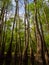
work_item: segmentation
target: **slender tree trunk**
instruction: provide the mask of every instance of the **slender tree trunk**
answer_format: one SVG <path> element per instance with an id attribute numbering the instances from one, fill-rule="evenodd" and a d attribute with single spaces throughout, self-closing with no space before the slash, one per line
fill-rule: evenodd
<path id="1" fill-rule="evenodd" d="M 3 63 L 5 56 L 4 54 L 5 50 L 5 39 L 6 35 L 5 37 L 6 25 L 6 20 L 7 20 L 5 17 L 5 22 L 3 28 L 4 26 L 3 35 L 2 42 L 1 53 L 1 57 L 0 58 L 2 59 L 0 63 L 4 64 Z M 7 17 L 7 11 L 6 13 L 6 17 Z M 0 65 L 1 65 L 2 64 L 0 64 Z"/>
<path id="2" fill-rule="evenodd" d="M 3 31 L 3 20 L 4 20 L 4 13 L 2 15 L 0 20 L 1 23 L 0 25 L 0 65 L 2 65 L 2 61 L 3 59 L 2 59 L 2 31 Z M 1 59 L 2 59 L 2 60 Z"/>
<path id="3" fill-rule="evenodd" d="M 27 9 L 27 0 L 24 0 L 25 10 L 25 17 L 24 21 L 25 27 L 25 47 L 23 59 L 23 63 L 24 65 L 28 65 L 28 55 L 27 51 L 28 53 L 28 49 L 29 37 L 28 39 L 29 35 L 28 34 L 29 30 L 29 26 L 28 28 L 29 24 L 27 11 L 26 7 Z M 28 27 L 27 25 L 28 23 Z"/>
<path id="4" fill-rule="evenodd" d="M 4 19 L 5 7 L 4 5 L 6 4 L 4 2 L 3 8 L 2 6 L 0 17 L 1 15 L 0 20 L 0 47 L 1 49 L 2 41 L 2 37 L 3 25 Z"/>
<path id="5" fill-rule="evenodd" d="M 13 24 L 11 36 L 10 40 L 10 44 L 7 52 L 5 61 L 5 65 L 10 65 L 11 64 L 12 56 L 12 46 L 13 38 L 13 34 L 15 23 L 17 12 L 17 10 L 15 10 L 15 14 Z M 16 9 L 17 9 L 17 8 L 16 7 Z"/>
<path id="6" fill-rule="evenodd" d="M 17 31 L 17 20 L 19 22 L 18 18 L 19 19 L 19 5 L 18 4 L 19 1 L 17 0 L 17 1 L 15 1 L 16 2 L 16 48 L 15 48 L 15 54 L 14 54 L 14 65 L 20 65 L 20 61 L 19 60 L 20 60 L 19 53 L 20 53 L 20 44 L 19 43 L 20 43 L 20 36 L 19 36 L 19 42 L 18 42 L 18 36 L 17 36 L 18 31 Z M 20 34 L 19 35 L 20 35 Z"/>
<path id="7" fill-rule="evenodd" d="M 31 64 L 34 65 L 35 59 L 33 52 L 33 49 L 31 47 Z"/>
<path id="8" fill-rule="evenodd" d="M 35 6 L 35 21 L 34 21 L 36 25 L 36 31 L 38 32 L 39 36 L 40 42 L 38 43 L 41 48 L 39 51 L 41 51 L 41 54 L 40 52 L 42 60 L 43 64 L 44 65 L 46 65 L 46 61 L 44 56 L 43 47 L 43 42 L 41 34 L 39 28 L 37 18 L 37 7 L 36 6 L 37 2 L 38 1 L 34 0 Z M 38 49 L 39 49 L 39 48 L 38 47 Z"/>
<path id="9" fill-rule="evenodd" d="M 4 60 L 4 55 L 5 43 L 3 42 L 4 40 L 4 36 L 5 32 L 3 31 L 3 26 L 5 30 L 4 22 L 4 18 L 5 10 L 5 3 L 6 5 L 5 1 L 3 4 L 3 8 L 2 6 L 0 17 L 1 15 L 0 20 L 0 65 L 2 65 Z M 4 34 L 2 33 L 4 32 Z"/>
<path id="10" fill-rule="evenodd" d="M 46 57 L 47 64 L 49 62 L 48 58 L 49 56 L 48 51 L 46 45 L 45 38 L 44 40 L 44 35 L 42 27 L 41 19 L 40 18 L 40 14 L 38 10 L 39 19 L 40 23 L 41 34 L 43 41 L 43 46 L 44 52 L 47 58 Z"/>
<path id="11" fill-rule="evenodd" d="M 27 13 L 26 9 L 27 3 L 26 5 L 27 1 L 28 0 L 24 0 L 25 10 L 25 15 L 24 19 L 25 29 L 25 47 L 27 44 L 27 33 L 26 35 L 27 31 L 26 24 Z"/>

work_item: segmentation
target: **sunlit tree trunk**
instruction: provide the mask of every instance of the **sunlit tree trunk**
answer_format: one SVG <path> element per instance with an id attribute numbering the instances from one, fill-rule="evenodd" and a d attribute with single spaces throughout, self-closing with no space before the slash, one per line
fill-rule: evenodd
<path id="1" fill-rule="evenodd" d="M 36 33 L 37 37 L 37 41 L 38 45 L 37 43 L 37 50 L 38 48 L 37 53 L 40 54 L 42 59 L 43 65 L 46 65 L 46 62 L 44 54 L 43 50 L 44 52 L 43 47 L 43 42 L 41 34 L 39 29 L 37 17 L 37 7 L 36 6 L 37 2 L 38 1 L 34 0 L 35 8 L 35 21 L 33 22 L 35 22 L 37 34 Z M 39 57 L 38 60 L 40 60 Z M 40 42 L 38 42 L 38 41 L 39 41 Z M 39 49 L 39 47 L 40 47 L 40 48 Z"/>
<path id="2" fill-rule="evenodd" d="M 37 11 L 36 4 L 36 0 L 34 0 L 35 6 L 35 10 L 34 21 L 35 19 L 34 23 L 35 31 L 35 35 L 37 43 L 37 55 L 39 56 L 41 53 L 41 43 L 39 34 L 40 34 L 38 23 L 37 18 Z"/>
<path id="3" fill-rule="evenodd" d="M 46 46 L 46 42 L 45 42 L 43 30 L 41 21 L 40 16 L 40 14 L 38 10 L 39 19 L 40 23 L 39 21 L 40 25 L 41 35 L 42 36 L 43 44 L 43 50 L 45 51 L 43 51 L 46 57 L 47 64 L 49 62 L 48 58 L 49 56 L 48 51 Z"/>
<path id="4" fill-rule="evenodd" d="M 25 47 L 27 44 L 27 29 L 26 25 L 27 21 L 26 22 L 27 14 L 26 8 L 27 4 L 27 0 L 24 0 L 25 10 L 24 22 L 25 26 Z"/>
<path id="5" fill-rule="evenodd" d="M 46 46 L 46 44 L 44 44 L 45 48 L 45 52 L 46 52 L 45 56 L 47 57 L 47 62 L 49 65 L 49 58 L 48 60 L 49 57 L 48 50 Z M 49 34 L 49 23 L 47 19 L 47 17 L 45 11 L 44 12 L 44 13 L 46 24 L 48 31 Z"/>
<path id="6" fill-rule="evenodd" d="M 24 65 L 28 65 L 28 52 L 27 54 L 28 49 L 28 45 L 29 41 L 27 40 L 29 40 L 28 35 L 28 29 L 29 31 L 27 24 L 29 23 L 27 15 L 28 15 L 27 12 L 27 0 L 24 0 L 25 12 L 24 22 L 25 26 L 25 46 L 23 59 L 23 63 Z"/>

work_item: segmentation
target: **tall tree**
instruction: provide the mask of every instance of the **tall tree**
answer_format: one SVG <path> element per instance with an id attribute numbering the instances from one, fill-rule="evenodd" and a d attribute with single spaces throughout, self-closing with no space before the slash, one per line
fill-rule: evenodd
<path id="1" fill-rule="evenodd" d="M 25 65 L 25 64 L 28 65 L 28 52 L 27 54 L 28 49 L 29 37 L 28 39 L 29 35 L 26 34 L 28 34 L 27 29 L 27 24 L 29 23 L 28 19 L 27 8 L 27 4 L 28 0 L 24 0 L 25 10 L 25 15 L 24 19 L 25 29 L 25 48 L 23 60 L 24 64 Z M 28 26 L 29 26 L 29 25 L 28 24 Z M 29 28 L 28 29 L 29 31 Z M 28 36 L 28 37 L 27 38 L 27 36 Z"/>
<path id="2" fill-rule="evenodd" d="M 1 22 L 0 20 L 1 24 L 0 23 L 1 27 L 1 31 L 0 29 L 1 33 L 1 37 L 0 35 L 1 39 L 1 43 L 0 41 L 1 45 L 1 46 L 0 49 L 1 47 L 0 54 L 0 64 L 2 65 L 4 60 L 4 56 L 5 46 L 5 29 L 6 25 L 5 27 L 6 23 L 6 20 L 5 22 L 5 26 L 4 24 L 4 20 L 5 8 L 8 6 L 4 6 L 8 3 L 4 1 L 3 0 L 3 5 L 1 9 L 1 19 L 0 17 Z M 4 31 L 3 29 L 4 26 Z M 6 14 L 7 14 L 7 13 L 6 12 Z"/>
<path id="3" fill-rule="evenodd" d="M 16 12 L 15 10 L 15 14 L 13 23 L 11 35 L 9 48 L 8 49 L 5 60 L 5 65 L 10 65 L 11 64 L 12 54 L 12 48 L 13 36 L 14 29 L 15 25 L 16 16 Z"/>
<path id="4" fill-rule="evenodd" d="M 43 65 L 46 65 L 46 61 L 44 56 L 44 52 L 43 52 L 43 40 L 42 40 L 42 36 L 41 36 L 40 30 L 39 31 L 38 20 L 37 20 L 37 1 L 36 0 L 34 0 L 34 4 L 35 4 L 35 21 L 34 21 L 36 26 L 36 30 L 37 32 L 36 33 L 38 33 L 36 34 L 37 35 L 37 42 L 38 44 L 37 44 L 38 47 L 37 46 L 38 50 L 37 50 L 37 53 L 41 54 L 42 62 L 43 62 Z M 38 48 L 40 46 L 40 48 Z M 38 39 L 38 38 L 40 38 Z M 38 41 L 39 40 L 39 42 Z M 38 35 L 37 34 L 38 34 Z M 39 36 L 39 37 L 38 36 Z M 41 49 L 40 48 L 41 48 Z M 41 51 L 41 52 L 40 52 Z M 40 52 L 40 53 L 39 53 Z M 38 60 L 39 60 L 39 59 Z"/>
<path id="5" fill-rule="evenodd" d="M 47 57 L 47 61 L 46 59 L 47 63 L 49 62 L 48 58 L 49 56 L 46 44 L 43 31 L 41 20 L 39 11 L 38 10 L 39 19 L 40 23 L 39 21 L 40 25 L 41 34 L 43 42 L 43 47 L 44 51 L 43 51 Z"/>
<path id="6" fill-rule="evenodd" d="M 17 65 L 18 64 L 19 65 L 19 59 L 20 61 L 19 54 L 19 49 L 20 51 L 19 47 L 20 43 L 19 45 L 20 41 L 20 32 L 19 35 L 19 43 L 18 40 L 17 32 L 18 34 L 17 27 L 17 22 L 19 22 L 19 9 L 18 2 L 20 1 L 16 0 L 15 0 L 16 6 L 16 41 L 15 52 L 14 57 L 15 61 L 14 59 L 14 64 Z M 20 23 L 19 24 L 20 26 Z"/>

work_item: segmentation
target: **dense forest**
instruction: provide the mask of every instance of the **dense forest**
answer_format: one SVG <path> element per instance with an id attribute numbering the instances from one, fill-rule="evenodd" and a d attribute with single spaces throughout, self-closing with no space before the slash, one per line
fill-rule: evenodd
<path id="1" fill-rule="evenodd" d="M 49 0 L 0 0 L 0 65 L 49 65 Z"/>

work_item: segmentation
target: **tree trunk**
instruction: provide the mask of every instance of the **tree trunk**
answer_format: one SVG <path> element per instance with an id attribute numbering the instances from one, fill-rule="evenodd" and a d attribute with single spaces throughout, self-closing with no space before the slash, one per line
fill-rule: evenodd
<path id="1" fill-rule="evenodd" d="M 44 35 L 42 27 L 41 19 L 40 18 L 40 14 L 38 10 L 39 19 L 40 23 L 41 34 L 43 42 L 43 48 L 45 55 L 47 57 L 46 60 L 48 64 L 49 62 L 48 56 L 49 57 L 48 51 L 46 45 L 45 38 L 44 40 Z"/>
<path id="2" fill-rule="evenodd" d="M 37 45 L 38 46 L 37 48 L 39 49 L 37 50 L 38 52 L 36 52 L 41 55 L 42 61 L 43 62 L 43 65 L 46 65 L 46 61 L 44 56 L 44 52 L 43 52 L 43 40 L 42 39 L 41 33 L 40 33 L 39 26 L 38 26 L 38 21 L 37 21 L 37 7 L 36 7 L 37 1 L 36 0 L 34 0 L 34 4 L 35 4 L 35 21 L 34 21 L 36 25 L 36 30 L 38 34 L 38 36 L 37 36 L 37 42 L 38 44 Z M 40 41 L 38 42 L 38 40 Z M 40 48 L 38 48 L 40 46 Z M 39 61 L 39 58 L 38 58 Z M 42 48 L 40 49 L 40 48 Z M 39 52 L 41 52 L 39 53 Z M 36 34 L 37 35 L 37 34 Z M 39 37 L 38 37 L 39 36 Z M 39 51 L 38 51 L 39 50 Z M 41 60 L 40 60 L 41 61 Z"/>
<path id="3" fill-rule="evenodd" d="M 10 65 L 11 64 L 12 56 L 12 48 L 13 36 L 14 28 L 16 17 L 17 13 L 17 9 L 16 7 L 15 14 L 13 24 L 11 36 L 10 40 L 10 44 L 6 55 L 5 61 L 5 65 Z"/>
<path id="4" fill-rule="evenodd" d="M 19 54 L 20 52 L 20 43 L 19 45 L 20 41 L 20 36 L 19 39 L 19 43 L 18 40 L 17 32 L 18 34 L 17 29 L 17 20 L 19 23 L 18 18 L 19 20 L 18 16 L 19 18 L 19 11 L 18 2 L 20 1 L 16 0 L 18 1 L 15 0 L 16 4 L 16 44 L 14 57 L 14 65 L 19 65 L 20 63 L 20 58 Z M 19 33 L 19 35 L 20 35 L 20 34 Z"/>

